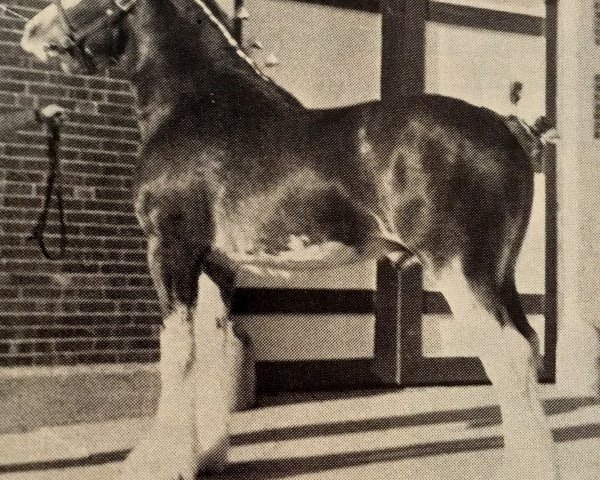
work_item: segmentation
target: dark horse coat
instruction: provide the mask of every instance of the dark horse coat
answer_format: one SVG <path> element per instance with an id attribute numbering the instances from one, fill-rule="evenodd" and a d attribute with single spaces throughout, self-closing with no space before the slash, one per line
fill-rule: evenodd
<path id="1" fill-rule="evenodd" d="M 527 226 L 532 196 L 532 172 L 529 160 L 498 114 L 457 100 L 433 95 L 409 97 L 391 111 L 375 103 L 330 110 L 307 110 L 274 83 L 263 79 L 239 56 L 222 54 L 231 48 L 210 21 L 197 26 L 181 20 L 166 25 L 157 19 L 176 17 L 169 2 L 143 7 L 155 11 L 147 15 L 145 40 L 158 55 L 148 67 L 139 56 L 140 29 L 126 50 L 130 64 L 138 67 L 134 77 L 143 111 L 144 144 L 136 185 L 136 212 L 151 242 L 151 263 L 156 276 L 160 277 L 165 303 L 179 301 L 189 306 L 195 302 L 195 281 L 210 251 L 218 251 L 238 263 L 285 269 L 325 267 L 383 254 L 402 247 L 417 253 L 427 268 L 435 272 L 453 257 L 460 257 L 467 277 L 481 292 L 514 290 L 514 264 Z"/>
<path id="2" fill-rule="evenodd" d="M 196 0 L 142 0 L 126 3 L 109 0 L 66 0 L 70 21 L 61 20 L 60 7 L 50 6 L 28 23 L 22 45 L 44 61 L 51 53 L 89 67 L 117 60 L 128 73 L 138 95 L 143 143 L 135 183 L 135 209 L 149 241 L 149 265 L 166 315 L 162 340 L 177 338 L 192 345 L 183 349 L 181 365 L 207 373 L 197 383 L 180 368 L 163 375 L 164 407 L 157 416 L 158 438 L 171 432 L 170 443 L 143 452 L 136 467 L 148 473 L 126 478 L 192 479 L 196 469 L 210 466 L 201 457 L 219 450 L 217 465 L 224 465 L 226 432 L 220 388 L 213 387 L 215 401 L 206 401 L 206 382 L 218 378 L 220 352 L 213 318 L 219 315 L 197 289 L 216 290 L 201 272 L 211 275 L 227 298 L 238 267 L 273 270 L 320 269 L 409 250 L 415 253 L 449 302 L 457 323 L 469 334 L 460 340 L 468 355 L 479 355 L 489 377 L 498 388 L 509 463 L 500 478 L 558 479 L 554 444 L 535 390 L 536 336 L 527 322 L 514 283 L 515 264 L 528 223 L 533 193 L 533 173 L 529 158 L 500 115 L 458 100 L 432 95 L 408 97 L 394 107 L 373 103 L 331 110 L 306 110 L 289 94 L 262 75 L 235 43 L 215 5 Z M 187 413 L 175 429 L 164 427 L 179 417 L 164 412 L 179 412 L 185 399 Z M 167 341 L 161 365 L 168 365 L 178 345 Z M 207 313 L 198 308 L 202 321 L 187 323 L 199 299 Z M 176 396 L 190 378 L 195 394 Z M 64 33 L 73 29 L 87 33 L 81 37 Z M 162 476 L 155 472 L 163 467 L 169 470 Z M 92 34 L 85 27 L 100 25 Z"/>
<path id="3" fill-rule="evenodd" d="M 196 303 L 198 274 L 203 270 L 215 273 L 225 264 L 280 270 L 326 268 L 407 249 L 416 253 L 433 279 L 452 261 L 458 259 L 468 282 L 484 304 L 492 310 L 516 297 L 514 282 L 515 262 L 526 230 L 532 201 L 533 174 L 529 159 L 499 114 L 455 99 L 432 95 L 406 97 L 403 103 L 387 109 L 377 102 L 329 110 L 309 110 L 258 71 L 232 40 L 215 5 L 198 12 L 191 22 L 185 1 L 144 1 L 138 1 L 131 15 L 125 14 L 84 40 L 95 62 L 116 58 L 130 74 L 138 95 L 143 144 L 135 182 L 135 210 L 149 241 L 149 263 L 164 309 L 169 312 L 177 303 L 191 308 Z M 82 1 L 69 10 L 70 28 L 85 27 L 104 13 L 111 0 L 96 2 Z M 523 314 L 509 319 L 524 332 L 528 329 Z M 63 53 L 65 45 L 49 43 L 45 50 Z"/>

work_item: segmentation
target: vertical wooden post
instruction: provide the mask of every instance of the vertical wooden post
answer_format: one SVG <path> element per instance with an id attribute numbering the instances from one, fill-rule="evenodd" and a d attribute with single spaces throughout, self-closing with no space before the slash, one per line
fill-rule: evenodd
<path id="1" fill-rule="evenodd" d="M 376 321 L 375 326 L 375 337 L 373 370 L 379 379 L 386 384 L 393 385 L 401 385 L 405 382 L 404 373 L 411 363 L 422 356 L 421 334 L 422 290 L 422 270 L 418 258 L 406 250 L 392 257 L 386 257 L 379 261 L 377 272 L 377 288 L 375 306 Z"/>
<path id="2" fill-rule="evenodd" d="M 374 370 L 378 378 L 386 384 L 401 385 L 404 379 L 403 370 L 412 357 L 421 357 L 421 326 L 422 292 L 421 267 L 417 259 L 410 252 L 401 252 L 397 258 L 385 258 L 379 262 L 377 277 L 375 349 Z M 382 48 L 381 99 L 383 107 L 388 111 L 393 112 L 403 96 L 421 94 L 425 91 L 425 29 L 428 7 L 428 0 L 381 0 L 382 26 Z"/>
<path id="3" fill-rule="evenodd" d="M 393 109 L 402 96 L 424 93 L 425 87 L 425 29 L 428 7 L 428 0 L 381 0 L 382 24 L 382 59 L 381 82 L 381 99 L 385 107 Z"/>
<path id="4" fill-rule="evenodd" d="M 600 386 L 600 341 L 598 334 L 600 327 L 600 283 L 597 278 L 600 267 L 600 156 L 600 6 L 596 0 L 581 0 L 574 2 L 558 1 L 557 56 L 557 123 L 560 136 L 556 166 L 558 211 L 557 216 L 558 275 L 557 305 L 559 336 L 557 350 L 557 379 L 559 384 L 579 394 L 597 394 Z"/>
<path id="5" fill-rule="evenodd" d="M 546 240 L 545 263 L 545 301 L 544 305 L 545 327 L 545 350 L 543 370 L 540 374 L 540 380 L 547 382 L 555 381 L 556 371 L 557 313 L 557 203 L 556 180 L 556 150 L 552 144 L 546 149 L 544 166 L 546 198 L 545 207 L 545 236 Z M 552 125 L 557 125 L 557 25 L 558 19 L 557 0 L 546 0 L 546 116 Z"/>

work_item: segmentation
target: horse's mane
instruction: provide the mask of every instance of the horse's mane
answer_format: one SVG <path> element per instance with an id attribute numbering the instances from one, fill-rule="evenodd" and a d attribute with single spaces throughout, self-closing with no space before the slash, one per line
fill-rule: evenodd
<path id="1" fill-rule="evenodd" d="M 226 27 L 229 33 L 233 37 L 235 37 L 234 28 L 234 21 L 228 16 L 220 5 L 214 0 L 201 0 L 212 12 L 213 14 L 218 20 L 221 23 Z M 192 0 L 193 2 L 197 4 L 196 0 Z"/>
<path id="2" fill-rule="evenodd" d="M 235 38 L 232 20 L 215 0 L 188 0 L 194 2 L 197 8 L 205 14 L 213 26 L 229 45 L 234 52 L 243 62 L 236 62 L 232 64 L 222 63 L 222 75 L 231 80 L 234 86 L 239 86 L 241 91 L 246 92 L 246 100 L 255 107 L 257 103 L 267 103 L 285 108 L 304 108 L 297 98 L 281 87 L 273 82 L 273 80 L 260 69 Z"/>

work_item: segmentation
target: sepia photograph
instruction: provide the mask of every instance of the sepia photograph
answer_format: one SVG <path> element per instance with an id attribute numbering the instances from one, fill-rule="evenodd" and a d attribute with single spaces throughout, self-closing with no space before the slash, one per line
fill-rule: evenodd
<path id="1" fill-rule="evenodd" d="M 595 480 L 600 478 L 600 0 L 0 0 L 0 480 Z"/>

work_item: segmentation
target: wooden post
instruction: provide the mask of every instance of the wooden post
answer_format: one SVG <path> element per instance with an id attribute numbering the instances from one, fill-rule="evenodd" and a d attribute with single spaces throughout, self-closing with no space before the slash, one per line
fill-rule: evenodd
<path id="1" fill-rule="evenodd" d="M 387 385 L 402 385 L 405 380 L 404 375 L 405 369 L 411 364 L 411 360 L 421 357 L 421 338 L 420 333 L 422 304 L 422 271 L 420 263 L 417 257 L 408 251 L 404 251 L 392 257 L 387 257 L 379 261 L 377 273 L 377 288 L 375 306 L 376 321 L 375 326 L 375 351 L 373 369 L 378 378 Z"/>
<path id="2" fill-rule="evenodd" d="M 379 379 L 389 385 L 401 385 L 404 379 L 403 372 L 404 360 L 416 353 L 420 354 L 420 336 L 407 336 L 408 328 L 420 328 L 422 303 L 421 297 L 422 293 L 421 267 L 416 258 L 408 252 L 402 252 L 398 257 L 382 259 L 378 264 L 376 305 L 375 354 L 373 369 Z M 382 48 L 381 99 L 383 107 L 388 111 L 393 112 L 403 96 L 423 93 L 425 88 L 425 27 L 429 0 L 382 0 L 380 6 L 382 17 Z"/>
<path id="3" fill-rule="evenodd" d="M 428 6 L 428 0 L 382 0 L 381 4 L 382 24 L 382 59 L 381 82 L 381 100 L 386 108 L 394 109 L 401 96 L 423 93 L 425 88 L 425 28 Z"/>
<path id="4" fill-rule="evenodd" d="M 558 257 L 557 270 L 558 282 L 557 297 L 559 334 L 557 372 L 558 383 L 580 393 L 598 393 L 600 348 L 598 333 L 600 326 L 600 283 L 597 276 L 600 271 L 600 28 L 600 4 L 594 0 L 581 0 L 574 2 L 564 1 L 558 2 L 557 103 L 557 122 L 560 138 L 557 148 L 557 196 L 558 204 L 557 233 Z"/>

